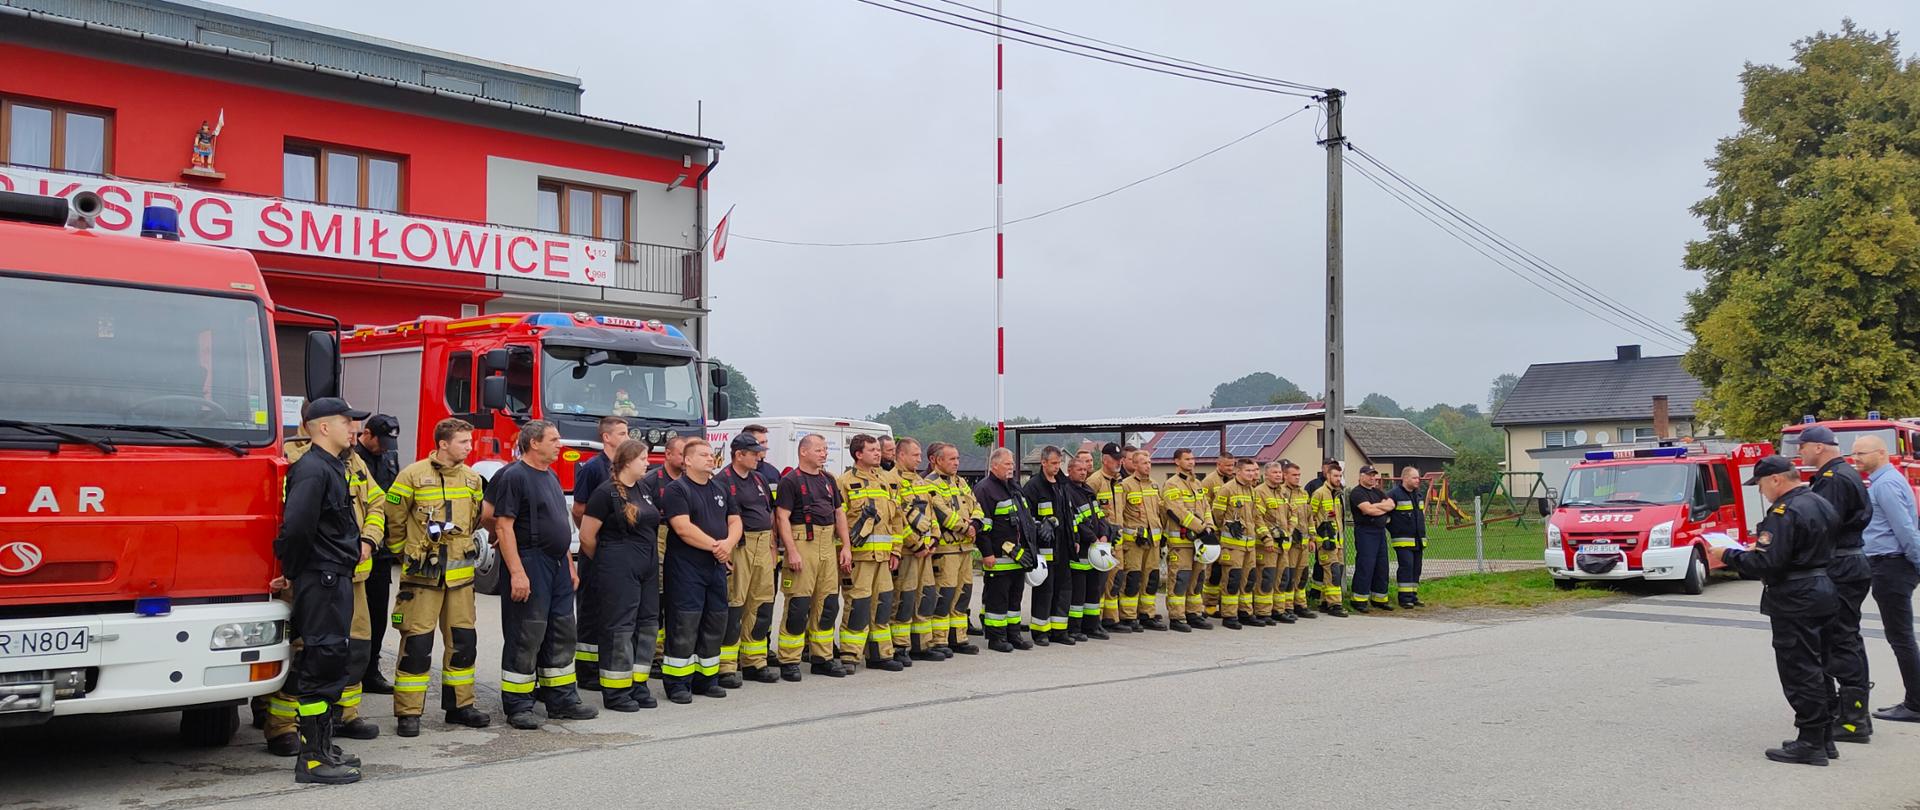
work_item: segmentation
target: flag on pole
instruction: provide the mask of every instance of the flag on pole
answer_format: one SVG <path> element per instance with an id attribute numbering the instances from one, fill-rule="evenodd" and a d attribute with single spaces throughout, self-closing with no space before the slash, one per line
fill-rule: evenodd
<path id="1" fill-rule="evenodd" d="M 218 137 L 224 127 L 224 108 L 221 108 L 218 115 L 217 122 L 213 130 L 212 134 L 214 137 Z"/>
<path id="2" fill-rule="evenodd" d="M 713 257 L 716 262 L 724 260 L 727 246 L 729 220 L 732 210 L 731 206 L 728 212 L 721 219 L 710 238 L 713 248 Z"/>

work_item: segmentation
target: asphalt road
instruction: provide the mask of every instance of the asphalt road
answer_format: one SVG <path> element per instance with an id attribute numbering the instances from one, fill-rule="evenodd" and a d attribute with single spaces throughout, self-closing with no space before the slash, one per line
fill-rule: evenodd
<path id="1" fill-rule="evenodd" d="M 1530 807 L 1920 807 L 1920 726 L 1882 725 L 1871 745 L 1843 745 L 1843 758 L 1827 769 L 1772 764 L 1759 752 L 1791 735 L 1790 714 L 1778 691 L 1756 583 L 1726 581 L 1699 597 L 1653 596 L 1581 607 L 1581 612 L 1510 617 L 1432 612 L 1332 619 L 1270 629 L 1129 635 L 1105 643 L 921 664 L 907 671 L 745 688 L 727 697 L 517 733 L 498 720 L 498 691 L 482 689 L 482 705 L 497 714 L 493 729 L 453 731 L 439 722 L 435 688 L 421 738 L 395 738 L 388 700 L 370 695 L 366 706 L 387 732 L 378 741 L 348 744 L 367 761 L 365 782 L 353 787 L 292 786 L 290 760 L 268 757 L 249 727 L 224 750 L 186 750 L 173 743 L 173 716 L 100 718 L 0 735 L 0 807 L 342 806 L 447 807 L 746 806 L 1148 808 L 1217 806 Z M 1877 705 L 1897 700 L 1893 663 L 1869 615 Z M 481 655 L 481 681 L 497 684 L 497 652 Z"/>

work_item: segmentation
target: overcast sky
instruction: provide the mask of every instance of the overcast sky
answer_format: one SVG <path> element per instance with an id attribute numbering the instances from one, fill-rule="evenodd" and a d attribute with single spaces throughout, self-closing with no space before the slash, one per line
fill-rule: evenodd
<path id="1" fill-rule="evenodd" d="M 712 181 L 715 214 L 737 204 L 728 258 L 712 270 L 714 351 L 752 377 L 768 414 L 864 415 L 912 398 L 991 419 L 995 408 L 992 233 L 904 246 L 820 249 L 747 242 L 745 235 L 800 241 L 886 241 L 992 224 L 993 40 L 847 0 L 445 2 L 232 0 L 259 11 L 581 77 L 585 113 L 690 132 L 704 99 L 704 132 L 728 145 Z M 1844 13 L 1869 30 L 1912 29 L 1920 8 L 1910 3 L 1703 2 L 1306 4 L 1251 0 L 1176 3 L 1130 0 L 1009 0 L 1004 13 L 1130 46 L 1348 92 L 1346 135 L 1357 145 L 1557 266 L 1659 320 L 1676 324 L 1698 276 L 1680 267 L 1684 243 L 1702 232 L 1687 208 L 1703 196 L 1712 146 L 1736 129 L 1742 63 L 1786 63 L 1793 40 L 1838 26 Z M 1315 393 L 1322 385 L 1325 160 L 1311 111 L 1191 167 L 1082 207 L 1007 229 L 1008 414 L 1058 418 L 1151 414 L 1204 404 L 1214 384 L 1260 369 L 1279 373 Z M 1484 401 L 1490 378 L 1534 363 L 1611 357 L 1616 343 L 1646 343 L 1648 355 L 1673 351 L 1567 307 L 1470 251 L 1349 171 L 1345 185 L 1349 401 L 1376 390 L 1409 405 Z M 1006 63 L 1007 217 L 1018 217 L 1105 191 L 1222 145 L 1298 108 L 1302 100 L 1202 84 L 1010 44 Z"/>

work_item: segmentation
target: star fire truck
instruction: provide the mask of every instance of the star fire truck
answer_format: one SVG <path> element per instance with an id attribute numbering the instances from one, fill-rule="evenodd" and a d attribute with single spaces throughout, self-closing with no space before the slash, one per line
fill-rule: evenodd
<path id="1" fill-rule="evenodd" d="M 1698 442 L 1662 442 L 1657 446 L 1594 450 L 1570 470 L 1558 505 L 1547 524 L 1544 559 L 1557 587 L 1572 588 L 1581 580 L 1612 581 L 1637 579 L 1678 582 L 1684 593 L 1697 594 L 1703 591 L 1711 571 L 1720 568 L 1706 556 L 1704 535 L 1719 533 L 1745 545 L 1765 506 L 1755 487 L 1744 486 L 1758 460 L 1774 452 L 1768 443 L 1746 443 L 1717 449 Z"/>
<path id="2" fill-rule="evenodd" d="M 430 317 L 395 325 L 350 330 L 341 342 L 345 372 L 343 391 L 355 406 L 396 416 L 401 424 L 400 451 L 403 465 L 434 451 L 432 427 L 443 418 L 457 417 L 475 425 L 473 450 L 467 462 L 486 479 L 514 460 L 520 426 L 533 418 L 555 423 L 565 448 L 554 468 L 565 489 L 571 492 L 574 467 L 599 453 L 598 421 L 605 416 L 619 416 L 627 420 L 632 436 L 648 442 L 657 450 L 670 435 L 705 436 L 710 421 L 728 418 L 727 371 L 715 365 L 703 378 L 715 390 L 707 399 L 700 368 L 705 362 L 681 330 L 658 322 L 584 313 L 500 313 L 459 319 Z M 484 560 L 478 577 L 486 581 L 498 572 Z"/>
<path id="3" fill-rule="evenodd" d="M 179 243 L 174 208 L 147 209 L 142 239 L 90 229 L 102 202 L 89 192 L 66 199 L 0 192 L 0 296 L 8 311 L 0 326 L 0 547 L 0 727 L 43 723 L 56 716 L 181 710 L 183 738 L 196 745 L 224 745 L 237 728 L 239 703 L 280 688 L 289 654 L 286 604 L 269 598 L 269 584 L 279 572 L 271 549 L 281 517 L 282 447 L 272 300 L 249 252 Z M 323 332 L 307 343 L 308 391 L 331 393 L 339 368 L 336 342 Z"/>

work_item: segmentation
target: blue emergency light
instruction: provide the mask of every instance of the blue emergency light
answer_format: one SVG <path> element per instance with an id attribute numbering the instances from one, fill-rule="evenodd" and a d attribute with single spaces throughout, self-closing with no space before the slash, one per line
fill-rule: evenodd
<path id="1" fill-rule="evenodd" d="M 146 206 L 143 211 L 141 236 L 176 241 L 180 239 L 178 220 L 179 211 L 167 206 Z"/>
<path id="2" fill-rule="evenodd" d="M 1881 420 L 1881 412 L 1874 410 L 1867 411 L 1867 419 L 1875 421 Z"/>
<path id="3" fill-rule="evenodd" d="M 1590 451 L 1585 454 L 1585 460 L 1596 461 L 1641 458 L 1677 458 L 1686 456 L 1688 451 L 1687 447 L 1665 447 L 1630 449 L 1607 451 Z"/>
<path id="4" fill-rule="evenodd" d="M 1803 415 L 1802 420 L 1802 424 L 1812 424 L 1817 421 L 1815 415 Z"/>
<path id="5" fill-rule="evenodd" d="M 171 600 L 167 597 L 145 597 L 136 599 L 134 605 L 134 613 L 139 616 L 149 617 L 170 615 L 171 609 Z"/>

